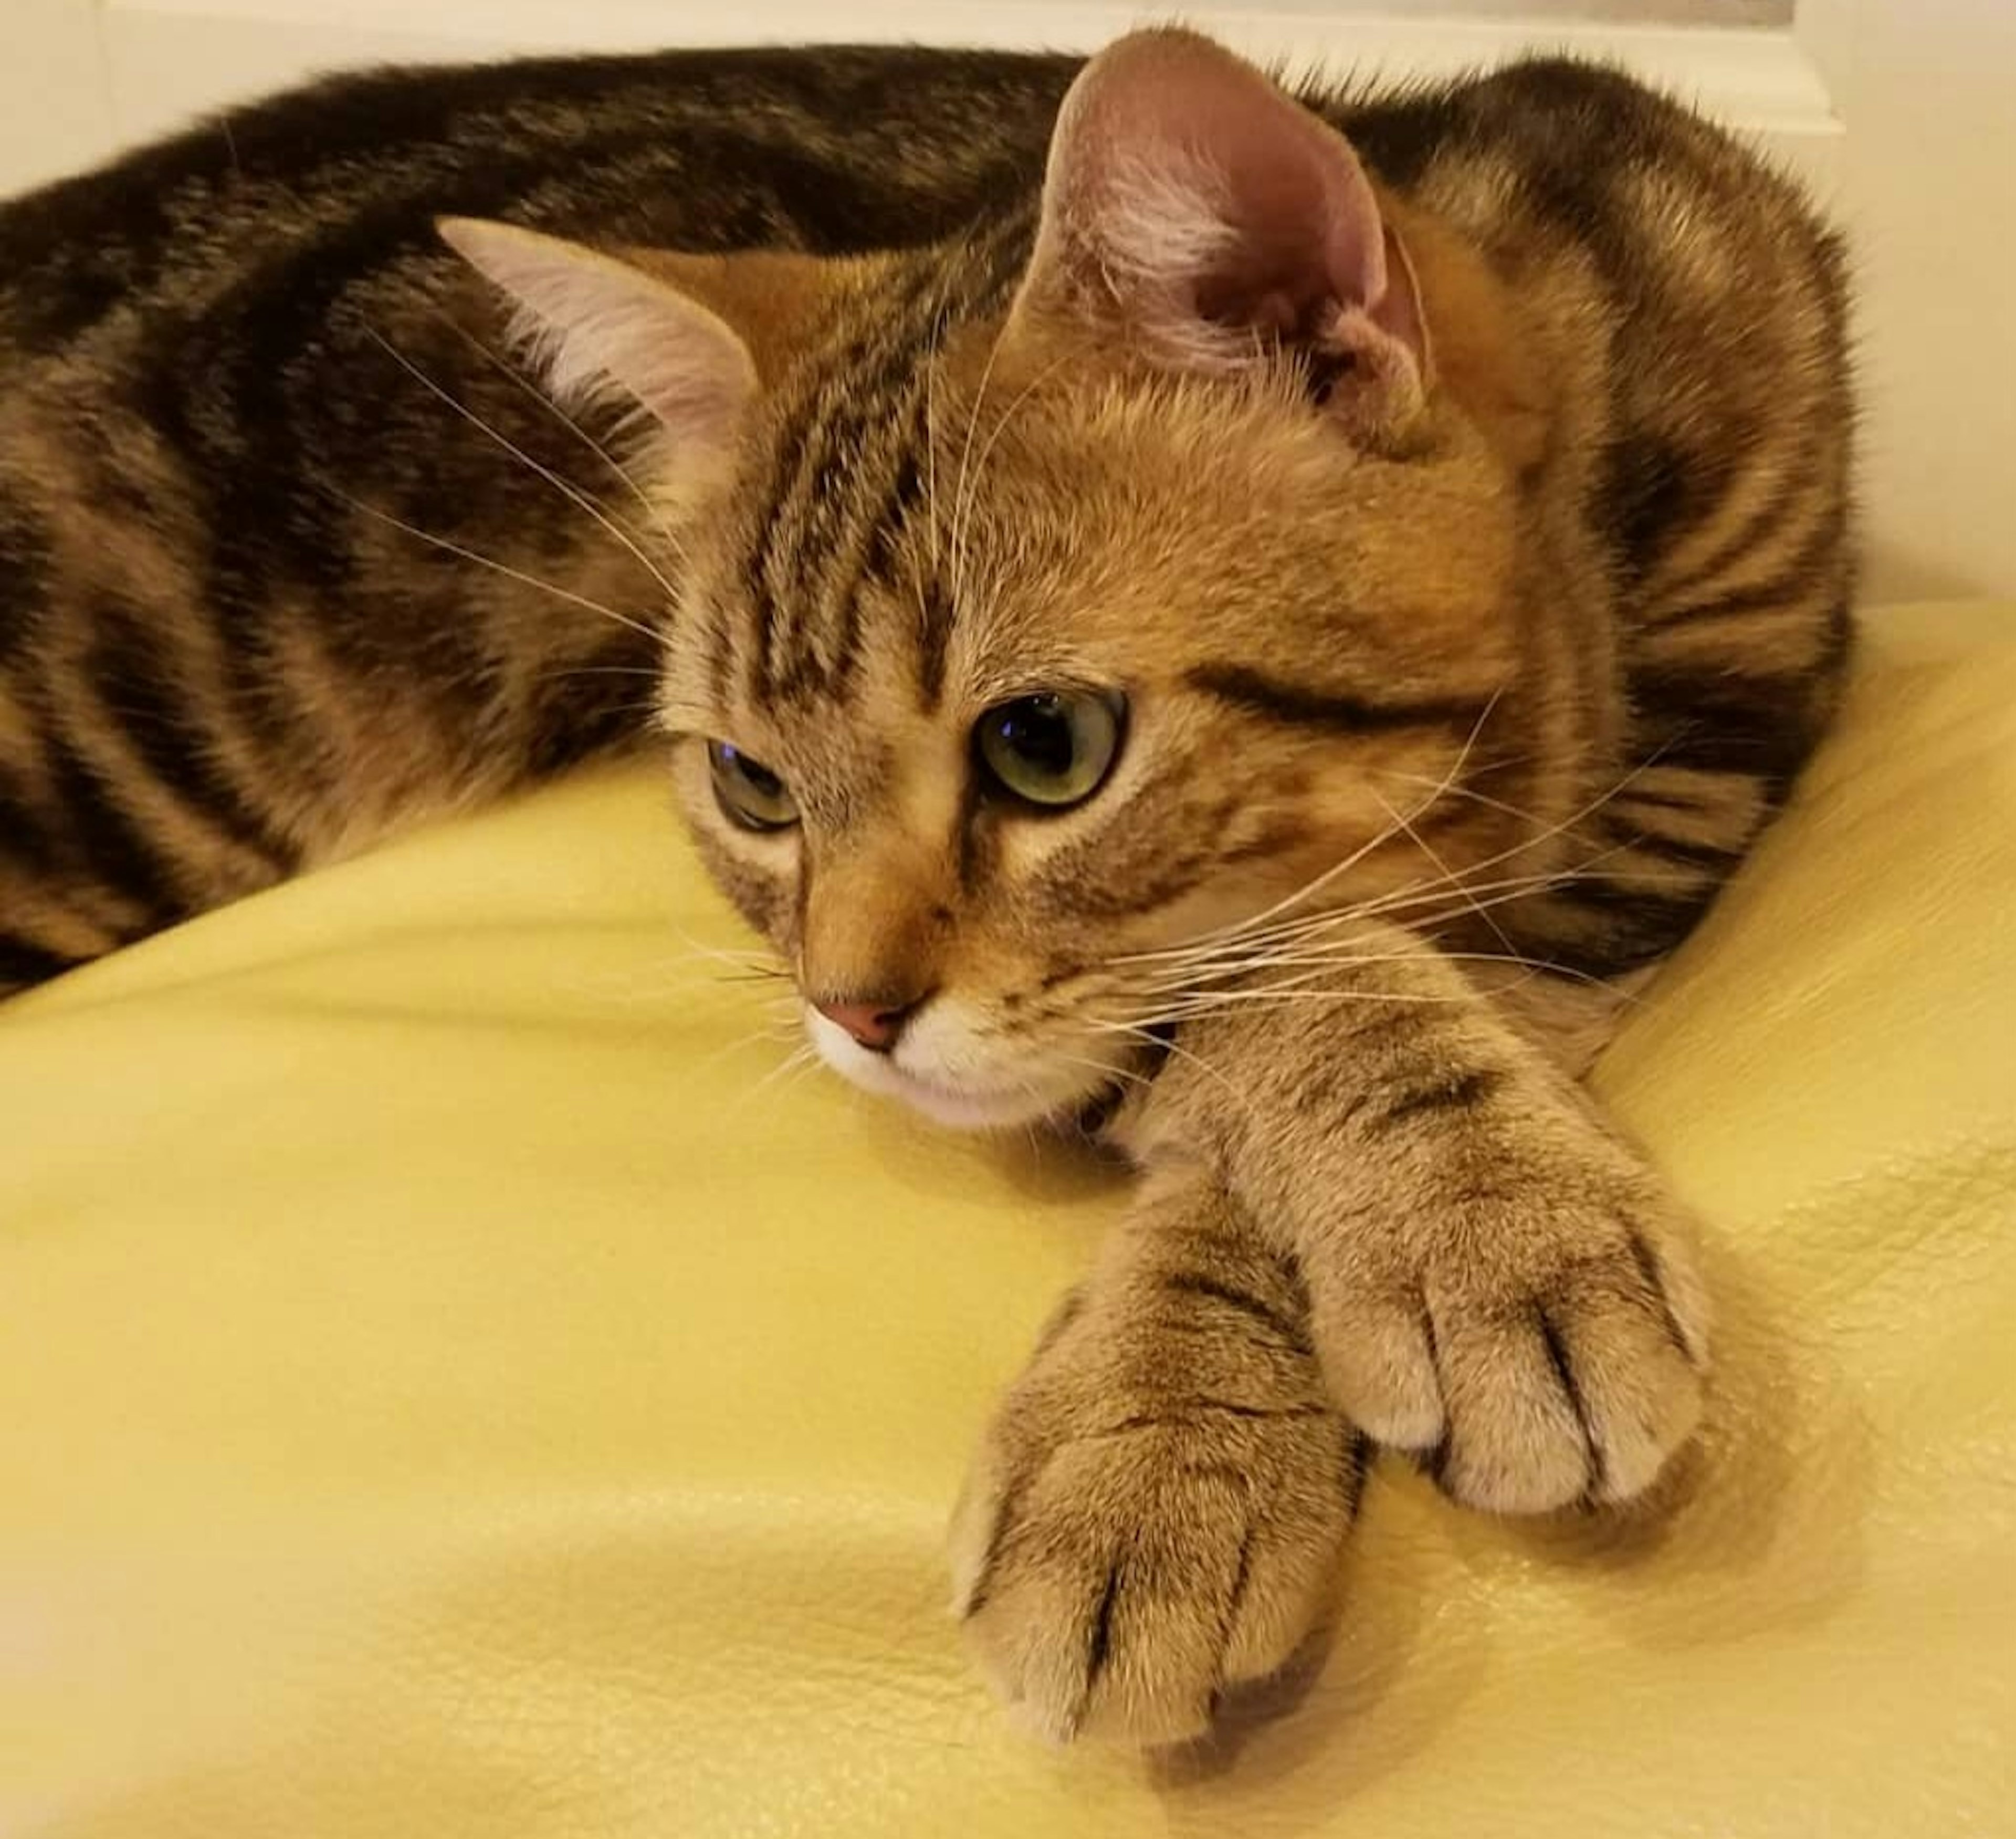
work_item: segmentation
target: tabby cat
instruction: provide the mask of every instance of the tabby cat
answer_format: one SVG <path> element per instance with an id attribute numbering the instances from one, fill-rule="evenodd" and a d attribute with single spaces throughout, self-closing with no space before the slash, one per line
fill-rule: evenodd
<path id="1" fill-rule="evenodd" d="M 1620 1501 L 1645 1490 L 1697 1422 L 1708 1314 L 1674 1203 L 1575 1080 L 1625 985 L 1685 935 L 1783 796 L 1835 699 L 1851 584 L 1841 256 L 1791 187 L 1713 127 L 1609 70 L 1539 60 L 1440 88 L 1298 96 L 1203 38 L 1160 30 L 1092 59 L 872 49 L 670 55 L 347 77 L 246 111 L 6 207 L 0 252 L 0 986 L 24 986 L 384 835 L 618 748 L 663 752 L 706 863 L 796 979 L 816 1046 L 848 1077 L 953 1122 L 1100 1129 L 1139 1166 L 1139 1198 L 1006 1399 L 956 1519 L 957 1599 L 987 1670 L 1032 1728 L 1162 1742 L 1199 1731 L 1226 1686 L 1277 1668 L 1317 1614 L 1374 1444 L 1415 1452 L 1455 1498 L 1503 1513 Z"/>

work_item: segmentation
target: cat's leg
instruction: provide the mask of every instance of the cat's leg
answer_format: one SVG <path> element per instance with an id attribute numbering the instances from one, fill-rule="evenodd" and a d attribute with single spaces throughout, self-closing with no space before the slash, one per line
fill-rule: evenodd
<path id="1" fill-rule="evenodd" d="M 1056 1740 L 1085 1733 L 1150 1743 L 1182 1740 L 1204 1729 L 1222 1688 L 1275 1671 L 1301 1642 L 1324 1602 L 1362 1491 L 1367 1444 L 1330 1401 L 1306 1329 L 1306 1300 L 1291 1264 L 1272 1250 L 1201 1167 L 1150 1175 L 1125 1224 L 1104 1246 L 1093 1275 L 1061 1307 L 993 1423 L 954 1522 L 956 1601 L 993 1682 L 1025 1725 Z"/>
<path id="2" fill-rule="evenodd" d="M 1001 1408 L 956 1521 L 959 1601 L 988 1671 L 1026 1722 L 1053 1737 L 1089 1732 L 1153 1743 L 1195 1734 L 1222 1684 L 1268 1673 L 1291 1653 L 1316 1614 L 1359 1494 L 1366 1434 L 1423 1455 L 1450 1494 L 1481 1508 L 1518 1513 L 1624 1499 L 1646 1487 L 1699 1419 L 1708 1308 L 1687 1254 L 1686 1224 L 1655 1174 L 1603 1120 L 1583 1090 L 1435 950 L 1406 935 L 1358 929 L 1320 996 L 1247 983 L 1247 994 L 1185 1026 L 1177 1051 L 1122 1127 L 1146 1170 L 1143 1195 Z"/>
<path id="3" fill-rule="evenodd" d="M 1406 934 L 1358 929 L 1322 990 L 1226 1002 L 1192 1024 L 1142 1110 L 1136 1148 L 1149 1166 L 1199 1157 L 1304 1275 L 1311 1330 L 1332 1396 L 1376 1441 L 1423 1454 L 1445 1490 L 1467 1504 L 1507 1513 L 1624 1500 L 1643 1489 L 1694 1429 L 1701 1409 L 1708 1309 L 1689 1253 L 1687 1224 L 1654 1170 L 1602 1116 L 1589 1094 L 1471 988 L 1454 964 Z"/>

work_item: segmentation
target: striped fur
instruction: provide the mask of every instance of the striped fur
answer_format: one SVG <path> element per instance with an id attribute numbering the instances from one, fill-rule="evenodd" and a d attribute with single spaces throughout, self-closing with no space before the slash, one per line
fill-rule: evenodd
<path id="1" fill-rule="evenodd" d="M 1012 284 L 1045 136 L 1073 66 L 1062 59 L 824 51 L 572 60 L 344 79 L 249 110 L 0 211 L 0 986 L 24 983 L 364 842 L 416 813 L 484 797 L 639 735 L 635 687 L 614 672 L 652 665 L 650 640 L 383 521 L 391 517 L 655 627 L 664 596 L 632 557 L 401 365 L 399 357 L 578 492 L 622 504 L 609 471 L 501 366 L 502 316 L 432 239 L 437 214 L 499 215 L 626 247 L 913 247 L 971 222 L 992 226 L 901 264 L 905 314 L 822 347 L 830 370 L 791 380 L 829 457 L 846 450 L 835 413 L 876 426 L 888 493 L 923 442 L 919 360 L 946 323 L 999 308 Z M 1629 778 L 1593 828 L 1600 878 L 1519 918 L 1522 946 L 1597 973 L 1652 961 L 1682 934 L 1767 817 L 1825 719 L 1846 636 L 1848 402 L 1839 254 L 1788 190 L 1723 136 L 1618 78 L 1570 64 L 1533 64 L 1444 91 L 1323 102 L 1384 183 L 1480 248 L 1568 352 L 1546 509 L 1596 540 L 1601 582 L 1568 647 L 1615 660 L 1577 693 L 1607 705 L 1575 774 L 1582 786 Z M 834 577 L 817 584 L 787 551 L 833 535 L 783 504 L 767 562 L 776 682 L 804 690 Z M 846 505 L 816 454 L 794 489 L 888 553 L 883 510 L 916 514 L 916 496 Z M 942 653 L 953 609 L 942 596 L 917 636 L 927 662 Z M 1536 789 L 1507 766 L 1481 788 L 1524 804 Z M 947 267 L 981 270 L 939 300 Z"/>
<path id="2" fill-rule="evenodd" d="M 1288 96 L 1201 38 L 1153 32 L 1093 60 L 882 49 L 669 55 L 350 78 L 263 105 L 0 211 L 0 992 L 31 984 L 387 833 L 624 748 L 665 753 L 701 855 L 802 987 L 815 1044 L 848 1076 L 956 1122 L 1096 1123 L 1145 1169 L 1143 1200 L 989 1432 L 955 1534 L 962 1606 L 985 1665 L 1038 1728 L 1154 1740 L 1195 1733 L 1227 1685 L 1278 1666 L 1304 1633 L 1359 1495 L 1366 1437 L 1415 1451 L 1456 1498 L 1503 1512 L 1625 1499 L 1650 1485 L 1696 1422 L 1708 1343 L 1685 1221 L 1575 1083 L 1621 986 L 1684 937 L 1781 802 L 1834 704 L 1853 585 L 1843 256 L 1793 189 L 1717 129 L 1610 70 L 1548 60 L 1436 88 Z M 1064 692 L 1116 712 L 1111 774 L 1071 810 L 1019 804 L 980 770 L 980 718 L 1014 698 Z M 785 828 L 733 821 L 711 784 L 710 743 L 760 763 L 796 803 Z M 519 297 L 506 299 L 442 247 L 441 217 L 517 225 L 450 233 Z M 549 262 L 585 264 L 553 289 L 511 282 Z M 889 1022 L 870 1046 L 820 1011 Z M 621 338 L 598 300 L 621 272 Z"/>

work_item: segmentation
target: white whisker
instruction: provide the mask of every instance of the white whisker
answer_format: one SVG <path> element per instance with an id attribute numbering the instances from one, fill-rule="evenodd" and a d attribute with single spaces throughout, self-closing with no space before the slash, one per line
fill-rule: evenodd
<path id="1" fill-rule="evenodd" d="M 647 554 L 632 533 L 628 531 L 593 498 L 536 460 L 432 379 L 368 325 L 364 331 L 421 385 L 535 474 L 558 490 L 617 540 L 650 575 L 669 599 L 677 598 L 675 585 Z"/>
<path id="2" fill-rule="evenodd" d="M 1161 962 L 1194 965 L 1212 957 L 1222 947 L 1237 950 L 1373 917 L 1397 914 L 1444 898 L 1448 889 L 1460 891 L 1465 904 L 1434 917 L 1434 924 L 1533 893 L 1569 890 L 1577 880 L 1600 878 L 1592 872 L 1597 864 L 1626 851 L 1628 846 L 1619 844 L 1587 857 L 1575 869 L 1560 869 L 1480 884 L 1471 879 L 1478 874 L 1518 856 L 1573 828 L 1622 794 L 1638 776 L 1657 763 L 1657 755 L 1636 766 L 1607 790 L 1561 820 L 1449 877 L 1409 886 L 1379 898 L 1269 927 L 1262 923 L 1308 897 L 1320 885 L 1345 871 L 1396 832 L 1390 827 L 1316 880 L 1242 923 L 1213 929 L 1184 944 L 1150 953 L 1128 954 L 1108 961 L 1113 965 Z M 1492 900 L 1476 902 L 1473 896 L 1492 888 L 1507 890 Z M 1698 885 L 1686 876 L 1674 876 L 1672 883 L 1680 889 Z M 1403 921 L 1417 930 L 1431 921 L 1418 916 Z M 1442 784 L 1444 790 L 1461 766 L 1461 759 Z M 1409 814 L 1417 817 L 1432 797 Z M 1466 755 L 1480 730 L 1474 728 Z"/>
<path id="3" fill-rule="evenodd" d="M 1397 833 L 1391 824 L 1341 860 L 1269 907 L 1242 921 L 1215 929 L 1202 935 L 1187 947 L 1179 947 L 1165 953 L 1136 954 L 1109 961 L 1114 964 L 1139 961 L 1150 957 L 1168 956 L 1217 940 L 1246 936 L 1267 921 L 1300 904 L 1348 871 Z M 1495 692 L 1483 709 L 1438 790 L 1421 801 L 1410 815 L 1418 817 L 1431 806 L 1440 793 L 1459 777 L 1500 697 Z"/>
<path id="4" fill-rule="evenodd" d="M 1095 1020 L 1091 1025 L 1096 1032 L 1121 1033 L 1139 1040 L 1157 1050 L 1194 1066 L 1221 1087 L 1244 1111 L 1251 1113 L 1251 1101 L 1220 1071 L 1194 1051 L 1142 1024 L 1113 1020 Z"/>
<path id="5" fill-rule="evenodd" d="M 1039 389 L 1063 368 L 1067 360 L 1060 358 L 1047 365 L 1020 391 L 1002 412 L 972 467 L 970 479 L 963 478 L 963 491 L 956 495 L 952 545 L 956 565 L 965 553 L 965 539 L 970 528 L 973 510 L 978 499 L 987 461 L 1002 438 L 1015 413 Z"/>
<path id="6" fill-rule="evenodd" d="M 358 499 L 333 485 L 325 485 L 324 489 L 350 507 L 427 543 L 571 604 L 590 611 L 661 645 L 663 636 L 650 626 L 572 590 L 563 588 L 429 532 Z"/>
<path id="7" fill-rule="evenodd" d="M 953 485 L 954 510 L 950 534 L 950 558 L 953 586 L 958 588 L 963 573 L 959 542 L 961 524 L 958 510 L 964 497 L 969 465 L 979 417 L 1001 349 L 1002 340 L 998 337 L 990 349 L 976 389 Z"/>
<path id="8" fill-rule="evenodd" d="M 632 496 L 643 513 L 653 534 L 664 539 L 677 552 L 679 546 L 644 489 L 615 456 L 537 382 L 443 310 L 436 316 L 464 340 L 502 375 L 524 392 L 576 436 L 599 459 Z"/>
<path id="9" fill-rule="evenodd" d="M 1448 863 L 1409 820 L 1398 813 L 1375 787 L 1371 788 L 1373 796 L 1403 829 L 1416 846 L 1435 865 L 1445 882 L 1453 886 L 1459 894 L 1465 894 L 1463 877 L 1451 870 Z M 1483 905 L 1471 901 L 1471 909 L 1509 954 L 1515 950 L 1512 943 Z"/>
<path id="10" fill-rule="evenodd" d="M 780 1091 L 795 1082 L 795 1076 L 819 1062 L 816 1049 L 808 1042 L 790 1054 L 765 1074 L 751 1084 L 733 1102 L 733 1109 L 740 1111 L 768 1092 Z"/>

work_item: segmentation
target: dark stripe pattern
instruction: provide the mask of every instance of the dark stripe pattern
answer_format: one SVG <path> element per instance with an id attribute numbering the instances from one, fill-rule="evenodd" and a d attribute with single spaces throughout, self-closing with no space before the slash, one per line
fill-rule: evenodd
<path id="1" fill-rule="evenodd" d="M 1472 732 L 1485 715 L 1486 703 L 1457 698 L 1429 698 L 1391 702 L 1361 694 L 1313 690 L 1283 681 L 1248 665 L 1223 662 L 1194 666 L 1185 674 L 1189 686 L 1245 712 L 1275 721 L 1352 734 L 1430 727 Z"/>

